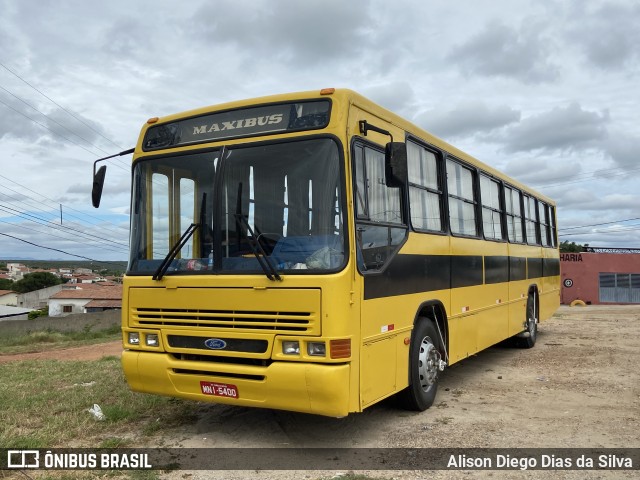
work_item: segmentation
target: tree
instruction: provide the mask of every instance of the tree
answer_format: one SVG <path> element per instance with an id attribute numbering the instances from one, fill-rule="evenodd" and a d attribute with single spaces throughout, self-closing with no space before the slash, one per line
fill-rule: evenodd
<path id="1" fill-rule="evenodd" d="M 34 272 L 36 273 L 27 274 L 20 280 L 14 283 L 13 290 L 19 293 L 26 293 L 56 285 L 63 283 L 61 279 L 48 272 Z"/>
<path id="2" fill-rule="evenodd" d="M 560 252 L 563 253 L 579 253 L 583 252 L 585 247 L 588 247 L 588 244 L 582 245 L 577 244 L 574 242 L 562 241 L 559 246 Z"/>
<path id="3" fill-rule="evenodd" d="M 31 320 L 35 319 L 42 316 L 48 316 L 49 312 L 49 307 L 47 306 L 42 309 L 38 310 L 34 310 L 28 313 L 28 319 Z"/>
<path id="4" fill-rule="evenodd" d="M 0 290 L 13 290 L 14 288 L 14 283 L 12 280 L 8 279 L 0 279 Z"/>

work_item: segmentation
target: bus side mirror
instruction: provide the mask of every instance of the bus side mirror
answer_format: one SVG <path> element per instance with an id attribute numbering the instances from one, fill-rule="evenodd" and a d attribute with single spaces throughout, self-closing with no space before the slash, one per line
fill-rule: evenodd
<path id="1" fill-rule="evenodd" d="M 405 186 L 408 178 L 407 163 L 407 151 L 406 144 L 402 142 L 391 142 L 386 144 L 385 153 L 385 175 L 386 185 L 389 187 L 397 188 Z"/>
<path id="2" fill-rule="evenodd" d="M 97 172 L 94 171 L 93 179 L 92 198 L 92 203 L 95 208 L 99 207 L 103 189 L 106 171 L 106 165 L 104 165 L 99 168 Z"/>

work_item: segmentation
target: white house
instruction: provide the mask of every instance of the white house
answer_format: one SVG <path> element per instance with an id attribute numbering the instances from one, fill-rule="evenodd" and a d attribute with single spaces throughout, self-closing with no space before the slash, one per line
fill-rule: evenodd
<path id="1" fill-rule="evenodd" d="M 120 309 L 122 302 L 122 285 L 110 284 L 102 283 L 75 284 L 72 288 L 65 288 L 51 297 L 48 302 L 49 308 L 49 316 L 62 316 L 75 313 L 83 313 L 116 309 Z"/>
<path id="2" fill-rule="evenodd" d="M 18 293 L 8 290 L 0 290 L 0 305 L 7 306 L 17 306 Z"/>

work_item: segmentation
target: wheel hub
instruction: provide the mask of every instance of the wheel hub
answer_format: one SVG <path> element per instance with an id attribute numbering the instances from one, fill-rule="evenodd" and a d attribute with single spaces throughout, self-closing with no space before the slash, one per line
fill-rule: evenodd
<path id="1" fill-rule="evenodd" d="M 428 390 L 436 383 L 438 375 L 441 358 L 440 352 L 437 350 L 429 337 L 425 337 L 422 341 L 420 347 L 418 371 L 421 386 L 424 391 Z"/>

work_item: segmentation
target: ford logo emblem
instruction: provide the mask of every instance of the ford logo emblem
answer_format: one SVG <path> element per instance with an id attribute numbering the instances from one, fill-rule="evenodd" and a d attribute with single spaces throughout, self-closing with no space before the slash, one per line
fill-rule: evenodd
<path id="1" fill-rule="evenodd" d="M 224 340 L 215 338 L 211 338 L 204 341 L 205 346 L 210 349 L 215 350 L 219 350 L 224 349 L 227 345 L 227 344 Z"/>

